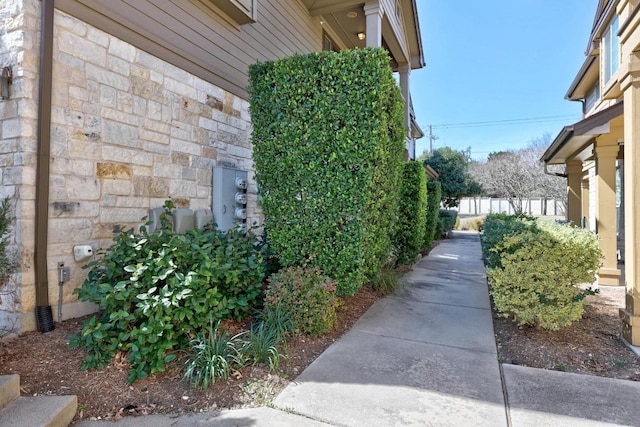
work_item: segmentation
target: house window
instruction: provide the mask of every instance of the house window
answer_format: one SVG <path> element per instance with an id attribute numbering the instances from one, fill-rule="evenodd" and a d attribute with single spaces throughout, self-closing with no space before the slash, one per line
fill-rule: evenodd
<path id="1" fill-rule="evenodd" d="M 611 79 L 618 69 L 620 62 L 619 44 L 618 29 L 618 16 L 616 15 L 609 25 L 603 36 L 603 75 L 605 84 Z"/>
<path id="2" fill-rule="evenodd" d="M 340 50 L 337 46 L 326 32 L 323 32 L 323 50 L 326 51 L 334 51 L 338 52 Z"/>
<path id="3" fill-rule="evenodd" d="M 588 112 L 593 108 L 600 97 L 600 84 L 598 80 L 587 94 L 585 98 L 584 109 L 584 113 Z"/>

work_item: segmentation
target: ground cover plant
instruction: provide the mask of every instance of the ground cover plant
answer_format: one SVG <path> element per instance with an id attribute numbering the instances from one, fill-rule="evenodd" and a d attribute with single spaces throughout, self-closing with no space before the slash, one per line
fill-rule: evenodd
<path id="1" fill-rule="evenodd" d="M 89 263 L 87 278 L 77 292 L 80 300 L 94 303 L 100 307 L 101 312 L 86 321 L 81 333 L 70 338 L 72 347 L 83 347 L 87 352 L 82 368 L 104 368 L 120 352 L 127 354 L 130 367 L 130 383 L 151 373 L 164 371 L 167 363 L 176 358 L 176 352 L 187 348 L 192 336 L 203 331 L 210 323 L 229 318 L 240 319 L 251 314 L 259 302 L 264 271 L 262 254 L 256 247 L 256 238 L 250 233 L 246 235 L 234 230 L 222 232 L 209 228 L 191 230 L 182 235 L 174 232 L 168 217 L 171 213 L 172 204 L 168 203 L 165 212 L 161 217 L 162 227 L 151 232 L 142 227 L 139 232 L 124 229 L 114 237 L 114 244 L 98 259 Z"/>
<path id="2" fill-rule="evenodd" d="M 597 243 L 597 237 L 585 230 L 549 221 L 538 221 L 524 217 L 495 216 L 490 215 L 486 218 L 483 238 L 488 268 L 487 277 L 491 287 L 490 291 L 496 310 L 503 316 L 512 318 L 518 325 L 529 325 L 545 329 L 556 330 L 567 326 L 581 318 L 584 311 L 585 297 L 594 293 L 589 286 L 585 289 L 579 286 L 593 282 L 602 256 Z"/>
<path id="3" fill-rule="evenodd" d="M 271 276 L 266 290 L 265 305 L 270 311 L 282 310 L 288 314 L 294 328 L 297 332 L 313 336 L 320 335 L 332 329 L 337 324 L 336 310 L 338 305 L 335 282 L 323 274 L 319 268 L 288 267 Z"/>
<path id="4" fill-rule="evenodd" d="M 393 235 L 397 223 L 398 195 L 404 152 L 403 100 L 391 72 L 388 53 L 382 49 L 369 48 L 342 52 L 319 52 L 307 55 L 298 55 L 273 62 L 258 63 L 250 67 L 250 108 L 253 126 L 252 138 L 257 181 L 261 192 L 261 202 L 272 250 L 284 267 L 300 266 L 311 258 L 310 267 L 318 266 L 327 275 L 336 281 L 338 295 L 351 295 L 387 262 L 393 249 Z"/>

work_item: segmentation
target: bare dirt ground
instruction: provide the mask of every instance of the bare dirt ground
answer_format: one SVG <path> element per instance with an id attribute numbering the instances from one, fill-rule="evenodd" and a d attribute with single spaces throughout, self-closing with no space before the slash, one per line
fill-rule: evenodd
<path id="1" fill-rule="evenodd" d="M 282 359 L 277 374 L 270 374 L 266 366 L 258 365 L 236 373 L 227 380 L 219 380 L 205 392 L 194 389 L 182 380 L 184 356 L 178 358 L 164 373 L 152 375 L 131 385 L 127 384 L 128 366 L 125 358 L 117 358 L 104 370 L 83 371 L 79 368 L 86 353 L 81 349 L 70 350 L 68 346 L 68 335 L 79 333 L 82 327 L 81 319 L 73 319 L 56 324 L 56 329 L 46 334 L 31 332 L 7 342 L 0 342 L 0 375 L 20 374 L 22 395 L 54 395 L 75 394 L 78 398 L 79 407 L 76 419 L 84 418 L 116 420 L 126 415 L 139 415 L 171 412 L 175 413 L 258 406 L 266 404 L 340 336 L 351 328 L 356 321 L 380 296 L 369 286 L 365 286 L 352 297 L 343 300 L 338 312 L 338 328 L 323 336 L 315 338 L 302 336 L 289 339 L 285 351 L 286 358 Z"/>
<path id="2" fill-rule="evenodd" d="M 319 338 L 298 337 L 288 340 L 285 359 L 281 361 L 277 374 L 270 374 L 266 368 L 259 365 L 242 371 L 227 380 L 219 380 L 206 392 L 195 390 L 182 380 L 184 357 L 171 364 L 167 372 L 150 376 L 131 385 L 127 383 L 127 360 L 117 359 L 104 370 L 81 371 L 80 366 L 85 353 L 82 349 L 69 350 L 67 337 L 80 331 L 83 323 L 77 319 L 57 324 L 55 330 L 47 334 L 29 333 L 8 342 L 0 342 L 0 375 L 17 373 L 21 375 L 22 395 L 50 395 L 73 394 L 78 395 L 79 409 L 75 419 L 86 418 L 116 420 L 124 416 L 171 412 L 176 413 L 218 409 L 260 406 L 266 404 L 311 363 L 330 345 L 352 326 L 357 320 L 380 296 L 371 287 L 365 286 L 353 297 L 344 300 L 339 312 L 339 328 Z M 618 309 L 624 301 L 624 288 L 602 288 L 600 295 L 589 297 L 590 304 L 581 320 L 568 328 L 554 332 L 518 327 L 509 320 L 493 316 L 499 360 L 505 363 L 636 381 L 640 381 L 640 359 L 621 341 Z"/>
<path id="3" fill-rule="evenodd" d="M 625 345 L 621 338 L 621 322 L 617 310 L 624 305 L 624 289 L 619 287 L 613 288 L 601 287 L 599 295 L 587 297 L 590 305 L 586 306 L 582 319 L 570 326 L 555 332 L 528 328 L 519 328 L 507 319 L 497 317 L 494 312 L 494 327 L 499 358 L 504 363 L 613 378 L 635 381 L 640 381 L 640 358 Z"/>

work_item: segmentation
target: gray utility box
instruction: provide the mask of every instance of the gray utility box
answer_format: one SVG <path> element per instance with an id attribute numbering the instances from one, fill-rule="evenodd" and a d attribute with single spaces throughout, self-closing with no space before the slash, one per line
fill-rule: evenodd
<path id="1" fill-rule="evenodd" d="M 236 225 L 242 230 L 246 231 L 247 206 L 247 180 L 248 176 L 246 171 L 220 166 L 213 167 L 212 204 L 212 209 L 214 220 L 219 230 L 226 231 L 232 228 Z"/>

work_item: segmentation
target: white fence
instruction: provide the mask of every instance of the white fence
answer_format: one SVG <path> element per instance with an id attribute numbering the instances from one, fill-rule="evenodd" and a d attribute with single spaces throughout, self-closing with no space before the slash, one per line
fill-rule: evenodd
<path id="1" fill-rule="evenodd" d="M 470 197 L 468 198 L 462 198 L 458 207 L 453 209 L 458 211 L 460 215 L 484 215 L 492 213 L 499 213 L 514 214 L 514 211 L 507 199 L 501 198 Z M 536 216 L 550 215 L 548 216 L 566 216 L 565 203 L 559 200 L 539 198 L 522 199 L 523 213 Z"/>

